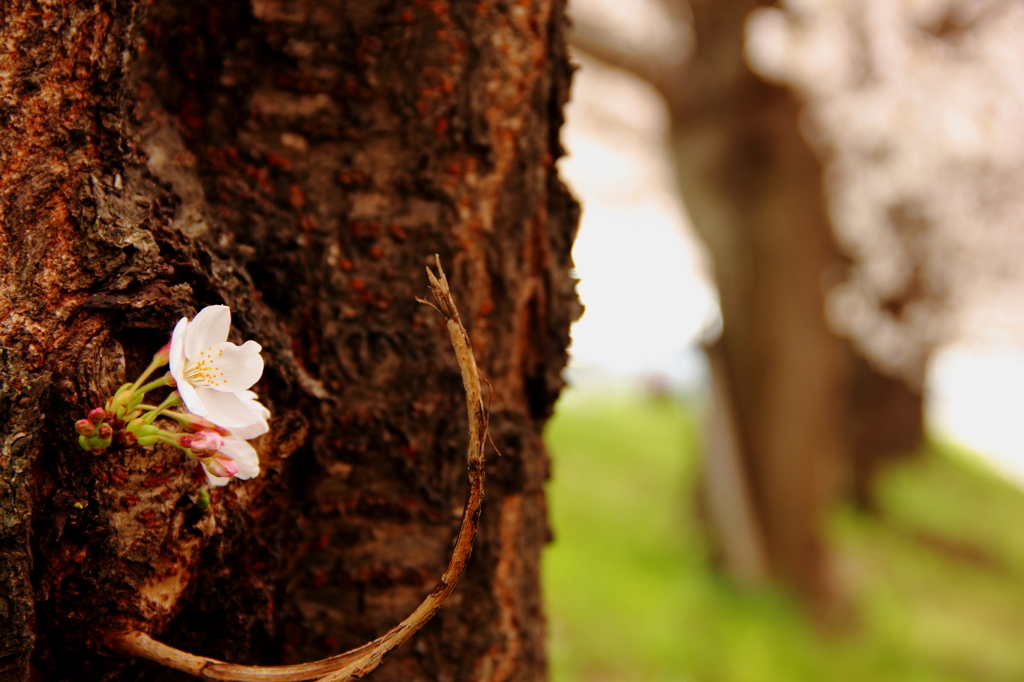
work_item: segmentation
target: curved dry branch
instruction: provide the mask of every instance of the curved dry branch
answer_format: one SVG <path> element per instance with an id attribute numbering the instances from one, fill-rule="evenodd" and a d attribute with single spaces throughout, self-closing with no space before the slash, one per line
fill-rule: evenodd
<path id="1" fill-rule="evenodd" d="M 436 305 L 417 299 L 433 307 L 444 316 L 461 372 L 465 390 L 469 425 L 468 468 L 469 492 L 461 527 L 448 566 L 437 585 L 412 614 L 384 635 L 353 650 L 315 662 L 285 666 L 242 666 L 187 653 L 153 640 L 148 634 L 132 629 L 107 632 L 105 643 L 112 652 L 144 658 L 207 679 L 247 682 L 298 682 L 315 679 L 321 682 L 344 682 L 362 677 L 376 668 L 387 653 L 406 641 L 429 621 L 450 595 L 463 572 L 470 556 L 482 506 L 485 473 L 484 456 L 487 428 L 479 375 L 467 333 L 462 324 L 439 259 L 436 255 L 438 277 L 427 269 L 431 292 L 436 300 Z"/>

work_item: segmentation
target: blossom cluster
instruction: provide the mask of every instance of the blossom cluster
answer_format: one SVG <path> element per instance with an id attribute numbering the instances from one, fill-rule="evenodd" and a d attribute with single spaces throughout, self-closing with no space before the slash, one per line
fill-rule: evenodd
<path id="1" fill-rule="evenodd" d="M 155 355 L 150 365 L 134 383 L 124 385 L 101 407 L 97 407 L 75 424 L 82 449 L 99 453 L 114 444 L 151 446 L 160 443 L 174 445 L 201 463 L 211 485 L 224 485 L 234 478 L 249 479 L 259 474 L 258 454 L 247 441 L 267 432 L 270 413 L 250 388 L 262 375 L 264 364 L 259 343 L 249 340 L 240 346 L 227 341 L 231 323 L 230 310 L 226 305 L 205 307 L 191 320 L 182 317 L 173 330 L 170 342 Z M 166 386 L 174 389 L 158 406 L 145 402 L 145 393 Z M 167 430 L 154 423 L 158 418 L 177 422 L 178 430 Z M 169 369 L 162 378 L 145 383 L 154 372 L 166 365 Z"/>

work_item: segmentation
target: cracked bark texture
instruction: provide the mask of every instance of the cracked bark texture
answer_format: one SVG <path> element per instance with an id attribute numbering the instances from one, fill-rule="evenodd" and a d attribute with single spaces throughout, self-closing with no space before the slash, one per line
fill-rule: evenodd
<path id="1" fill-rule="evenodd" d="M 553 169 L 569 76 L 559 0 L 513 2 L 232 0 L 221 3 L 115 0 L 69 3 L 10 1 L 0 22 L 0 525 L 0 680 L 186 679 L 185 674 L 103 655 L 99 631 L 126 622 L 189 651 L 243 664 L 292 663 L 336 653 L 382 634 L 416 606 L 442 572 L 463 509 L 466 427 L 460 378 L 440 318 L 413 298 L 426 292 L 425 266 L 440 253 L 491 392 L 491 433 L 503 457 L 491 456 L 487 498 L 474 557 L 456 592 L 434 621 L 372 674 L 375 680 L 533 680 L 546 678 L 538 563 L 548 533 L 542 487 L 548 464 L 539 434 L 561 385 L 569 323 L 579 311 L 568 269 L 578 210 Z M 213 509 L 204 514 L 191 502 L 201 476 L 175 449 L 129 449 L 96 456 L 78 449 L 71 423 L 144 368 L 178 318 L 219 302 L 232 306 L 236 340 L 254 338 L 263 345 L 268 368 L 256 389 L 274 413 L 271 432 L 257 441 L 263 475 L 213 492 Z"/>

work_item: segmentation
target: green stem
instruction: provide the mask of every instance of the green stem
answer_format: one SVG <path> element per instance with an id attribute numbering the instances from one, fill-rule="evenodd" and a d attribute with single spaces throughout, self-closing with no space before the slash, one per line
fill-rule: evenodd
<path id="1" fill-rule="evenodd" d="M 131 396 L 124 408 L 124 413 L 129 413 L 138 408 L 147 392 L 156 388 L 169 385 L 170 381 L 170 374 L 165 374 L 164 376 L 149 383 L 139 388 L 132 388 L 125 394 Z M 170 395 L 175 395 L 175 392 Z"/>
<path id="2" fill-rule="evenodd" d="M 159 441 L 179 448 L 180 449 L 188 451 L 188 448 L 183 447 L 177 440 L 176 435 L 178 435 L 168 432 L 162 432 L 157 434 Z"/>
<path id="3" fill-rule="evenodd" d="M 171 410 L 164 410 L 160 415 L 164 417 L 173 419 L 179 423 L 187 426 L 194 423 L 193 419 L 189 419 L 189 415 L 183 413 Z M 158 409 L 154 407 L 146 405 L 141 405 L 142 409 Z"/>
<path id="4" fill-rule="evenodd" d="M 180 395 L 177 391 L 173 391 L 160 405 L 153 407 L 148 405 L 144 406 L 138 406 L 151 410 L 143 416 L 144 423 L 150 424 L 168 408 L 182 403 Z M 172 413 L 165 413 L 169 415 Z"/>
<path id="5" fill-rule="evenodd" d="M 140 396 L 153 389 L 169 385 L 168 380 L 169 374 L 167 374 L 162 377 L 142 386 L 141 388 L 133 388 L 132 390 L 136 395 Z"/>
<path id="6" fill-rule="evenodd" d="M 175 411 L 167 410 L 163 412 L 162 416 L 174 419 L 180 423 L 186 423 L 188 420 L 185 414 Z M 144 409 L 159 409 L 156 407 L 144 404 L 139 406 Z"/>
<path id="7" fill-rule="evenodd" d="M 142 373 L 131 387 L 133 393 L 137 390 L 140 384 L 144 381 L 157 369 L 167 364 L 167 360 L 155 357 L 150 364 L 143 373 Z"/>
<path id="8" fill-rule="evenodd" d="M 182 446 L 177 439 L 178 434 L 163 431 L 157 434 L 157 436 L 159 441 L 176 447 L 184 451 L 187 456 L 193 459 L 197 459 L 196 455 L 190 448 Z"/>

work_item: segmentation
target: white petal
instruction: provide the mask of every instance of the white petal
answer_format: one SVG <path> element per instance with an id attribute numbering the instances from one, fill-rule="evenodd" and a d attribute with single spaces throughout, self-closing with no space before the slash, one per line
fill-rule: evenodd
<path id="1" fill-rule="evenodd" d="M 195 359 L 201 351 L 215 344 L 226 341 L 230 328 L 231 320 L 230 307 L 222 305 L 207 306 L 198 313 L 188 326 L 185 343 L 185 355 L 190 360 Z"/>
<path id="2" fill-rule="evenodd" d="M 261 346 L 252 340 L 240 346 L 227 342 L 215 344 L 202 352 L 204 359 L 208 357 L 208 369 L 203 372 L 205 380 L 209 383 L 209 387 L 219 391 L 235 393 L 247 389 L 259 380 L 264 368 L 264 362 L 260 354 Z"/>
<path id="3" fill-rule="evenodd" d="M 187 331 L 189 324 L 188 319 L 183 317 L 177 323 L 172 333 L 171 342 L 171 346 L 169 350 L 169 371 L 176 382 L 182 382 L 182 372 L 185 362 L 184 348 Z"/>
<path id="4" fill-rule="evenodd" d="M 209 413 L 209 409 L 202 398 L 199 394 L 198 390 L 186 381 L 182 379 L 177 381 L 176 388 L 189 412 L 201 417 L 207 417 Z"/>
<path id="5" fill-rule="evenodd" d="M 269 432 L 269 424 L 261 417 L 258 421 L 246 426 L 241 426 L 231 427 L 230 431 L 232 435 L 244 440 L 249 440 Z"/>
<path id="6" fill-rule="evenodd" d="M 228 437 L 219 452 L 231 458 L 239 468 L 239 472 L 233 475 L 237 478 L 244 480 L 255 477 L 260 473 L 258 452 L 250 444 L 243 440 Z"/>
<path id="7" fill-rule="evenodd" d="M 240 391 L 235 394 L 252 413 L 257 421 L 248 426 L 242 427 L 236 427 L 231 429 L 232 434 L 247 441 L 270 431 L 267 422 L 271 415 L 270 411 L 258 401 L 258 395 L 252 391 Z"/>
<path id="8" fill-rule="evenodd" d="M 205 387 L 199 387 L 195 389 L 203 404 L 208 409 L 208 413 L 202 416 L 217 425 L 232 431 L 237 428 L 249 426 L 261 420 L 260 416 L 254 413 L 247 407 L 245 402 L 234 393 L 221 392 Z"/>
<path id="9" fill-rule="evenodd" d="M 236 394 L 246 405 L 250 410 L 259 415 L 265 420 L 269 419 L 271 415 L 270 411 L 258 401 L 258 395 L 254 392 L 250 390 L 236 392 Z"/>

